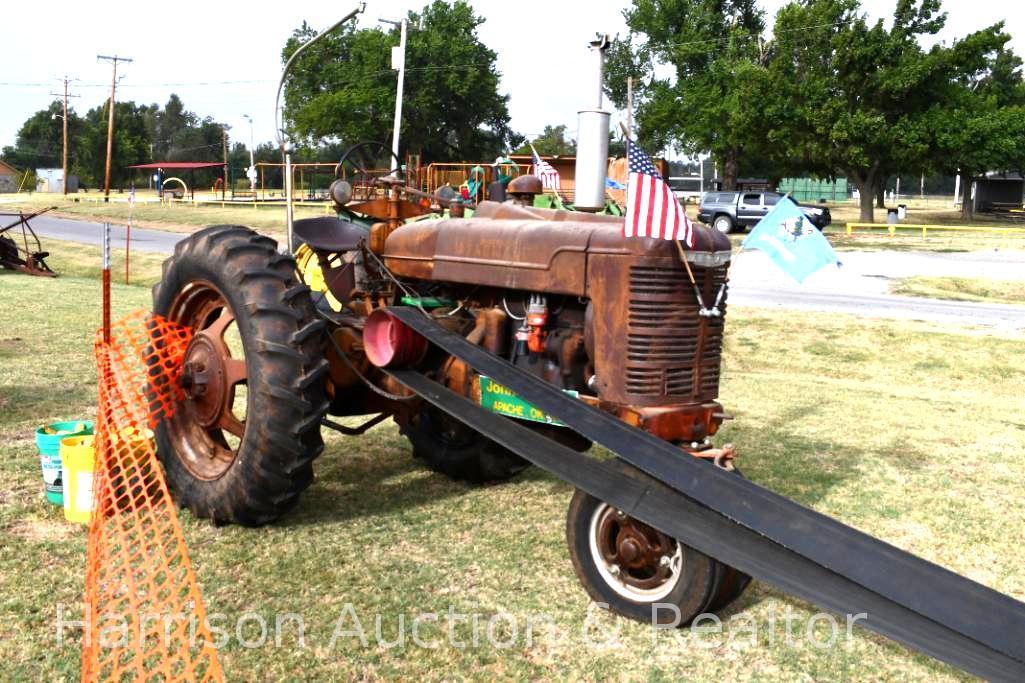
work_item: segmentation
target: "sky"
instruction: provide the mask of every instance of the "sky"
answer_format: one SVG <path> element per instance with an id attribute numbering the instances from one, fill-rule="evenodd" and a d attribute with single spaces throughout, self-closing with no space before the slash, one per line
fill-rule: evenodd
<path id="1" fill-rule="evenodd" d="M 294 28 L 305 20 L 320 31 L 356 6 L 356 1 L 287 3 L 283 5 L 231 2 L 159 5 L 160 10 L 143 10 L 146 4 L 132 3 L 127 11 L 118 3 L 50 0 L 42 14 L 32 2 L 7 2 L 0 19 L 0 146 L 13 144 L 20 125 L 33 113 L 48 106 L 65 75 L 75 78 L 70 91 L 81 96 L 69 101 L 80 115 L 109 96 L 111 64 L 96 59 L 97 54 L 125 56 L 135 60 L 119 66 L 118 100 L 164 104 L 172 92 L 178 93 L 189 110 L 229 124 L 231 138 L 249 145 L 251 127 L 244 115 L 253 117 L 252 134 L 257 144 L 273 139 L 274 96 L 281 68 L 280 49 Z M 487 20 L 478 29 L 481 40 L 497 52 L 502 92 L 510 95 L 511 128 L 532 138 L 548 124 L 565 124 L 575 132 L 577 110 L 593 106 L 592 68 L 587 45 L 597 32 L 626 33 L 622 10 L 625 4 L 591 0 L 473 0 L 473 8 Z M 944 0 L 949 22 L 938 38 L 946 42 L 1003 19 L 1017 53 L 1025 56 L 1025 3 L 1005 0 Z M 407 10 L 421 8 L 426 0 L 369 0 L 359 25 L 376 26 L 379 18 L 397 19 Z M 873 18 L 891 16 L 895 0 L 863 0 L 863 9 Z M 762 0 L 770 20 L 786 0 Z"/>

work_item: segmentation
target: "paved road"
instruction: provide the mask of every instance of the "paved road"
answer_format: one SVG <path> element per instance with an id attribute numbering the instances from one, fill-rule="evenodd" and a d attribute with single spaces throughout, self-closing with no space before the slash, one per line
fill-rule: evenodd
<path id="1" fill-rule="evenodd" d="M 912 320 L 922 320 L 960 325 L 977 325 L 991 327 L 1002 330 L 1025 330 L 1025 306 L 964 302 L 891 295 L 851 294 L 828 292 L 778 290 L 761 290 L 737 286 L 730 288 L 729 300 L 732 305 L 842 313 L 872 317 Z"/>
<path id="2" fill-rule="evenodd" d="M 1025 252 L 976 252 L 945 254 L 926 252 L 842 252 L 843 267 L 822 269 L 799 286 L 789 280 L 760 251 L 738 253 L 731 268 L 730 303 L 741 306 L 847 313 L 864 316 L 980 325 L 1009 330 L 1025 330 L 1025 306 L 950 301 L 891 295 L 888 291 L 890 279 L 918 275 L 1025 280 Z M 40 236 L 95 245 L 101 245 L 102 224 L 40 215 L 31 223 Z M 132 250 L 168 254 L 185 234 L 151 229 L 132 228 Z M 112 244 L 115 248 L 124 247 L 124 226 L 112 226 Z"/>
<path id="3" fill-rule="evenodd" d="M 735 256 L 730 275 L 730 302 L 737 305 L 846 313 L 875 317 L 931 321 L 943 323 L 974 324 L 1010 330 L 1025 330 L 1025 306 L 955 301 L 893 295 L 888 292 L 893 279 L 917 276 L 984 278 L 1025 281 L 1025 251 L 984 251 L 959 253 L 907 252 L 841 252 L 842 267 L 825 267 L 799 285 L 784 275 L 762 251 L 745 251 Z"/>
<path id="4" fill-rule="evenodd" d="M 43 215 L 31 220 L 30 224 L 39 236 L 99 246 L 102 244 L 102 224 Z M 131 246 L 132 250 L 156 253 L 171 253 L 176 243 L 187 235 L 168 231 L 137 228 L 133 227 L 131 231 Z M 121 225 L 111 225 L 111 243 L 113 248 L 124 248 L 126 228 Z"/>

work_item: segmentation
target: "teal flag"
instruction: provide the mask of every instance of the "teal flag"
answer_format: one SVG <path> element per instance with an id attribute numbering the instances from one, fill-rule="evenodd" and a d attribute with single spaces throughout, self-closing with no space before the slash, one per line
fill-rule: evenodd
<path id="1" fill-rule="evenodd" d="M 763 217 L 743 241 L 741 249 L 758 249 L 764 251 L 779 268 L 800 283 L 813 273 L 830 264 L 840 264 L 837 256 L 829 242 L 795 203 L 786 196 L 776 204 L 773 210 Z"/>

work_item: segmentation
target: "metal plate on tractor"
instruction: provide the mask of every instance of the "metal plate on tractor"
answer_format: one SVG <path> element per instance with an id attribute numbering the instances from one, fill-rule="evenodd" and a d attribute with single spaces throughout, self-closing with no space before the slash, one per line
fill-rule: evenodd
<path id="1" fill-rule="evenodd" d="M 479 380 L 480 405 L 489 411 L 506 416 L 556 426 L 565 426 L 565 423 L 537 408 L 494 380 L 484 375 L 480 375 Z M 579 398 L 579 393 L 574 390 L 563 390 L 565 394 L 574 398 Z"/>

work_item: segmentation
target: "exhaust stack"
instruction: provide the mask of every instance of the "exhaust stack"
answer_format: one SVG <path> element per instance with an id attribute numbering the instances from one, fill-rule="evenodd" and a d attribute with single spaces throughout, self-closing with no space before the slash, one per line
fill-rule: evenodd
<path id="1" fill-rule="evenodd" d="M 574 206 L 577 210 L 595 212 L 602 210 L 605 206 L 606 177 L 608 161 L 608 143 L 610 120 L 610 113 L 603 110 L 603 77 L 604 55 L 609 43 L 608 34 L 600 34 L 596 40 L 591 41 L 589 45 L 595 60 L 596 81 L 595 85 L 596 105 L 595 109 L 585 109 L 578 112 L 578 126 L 575 174 Z"/>

